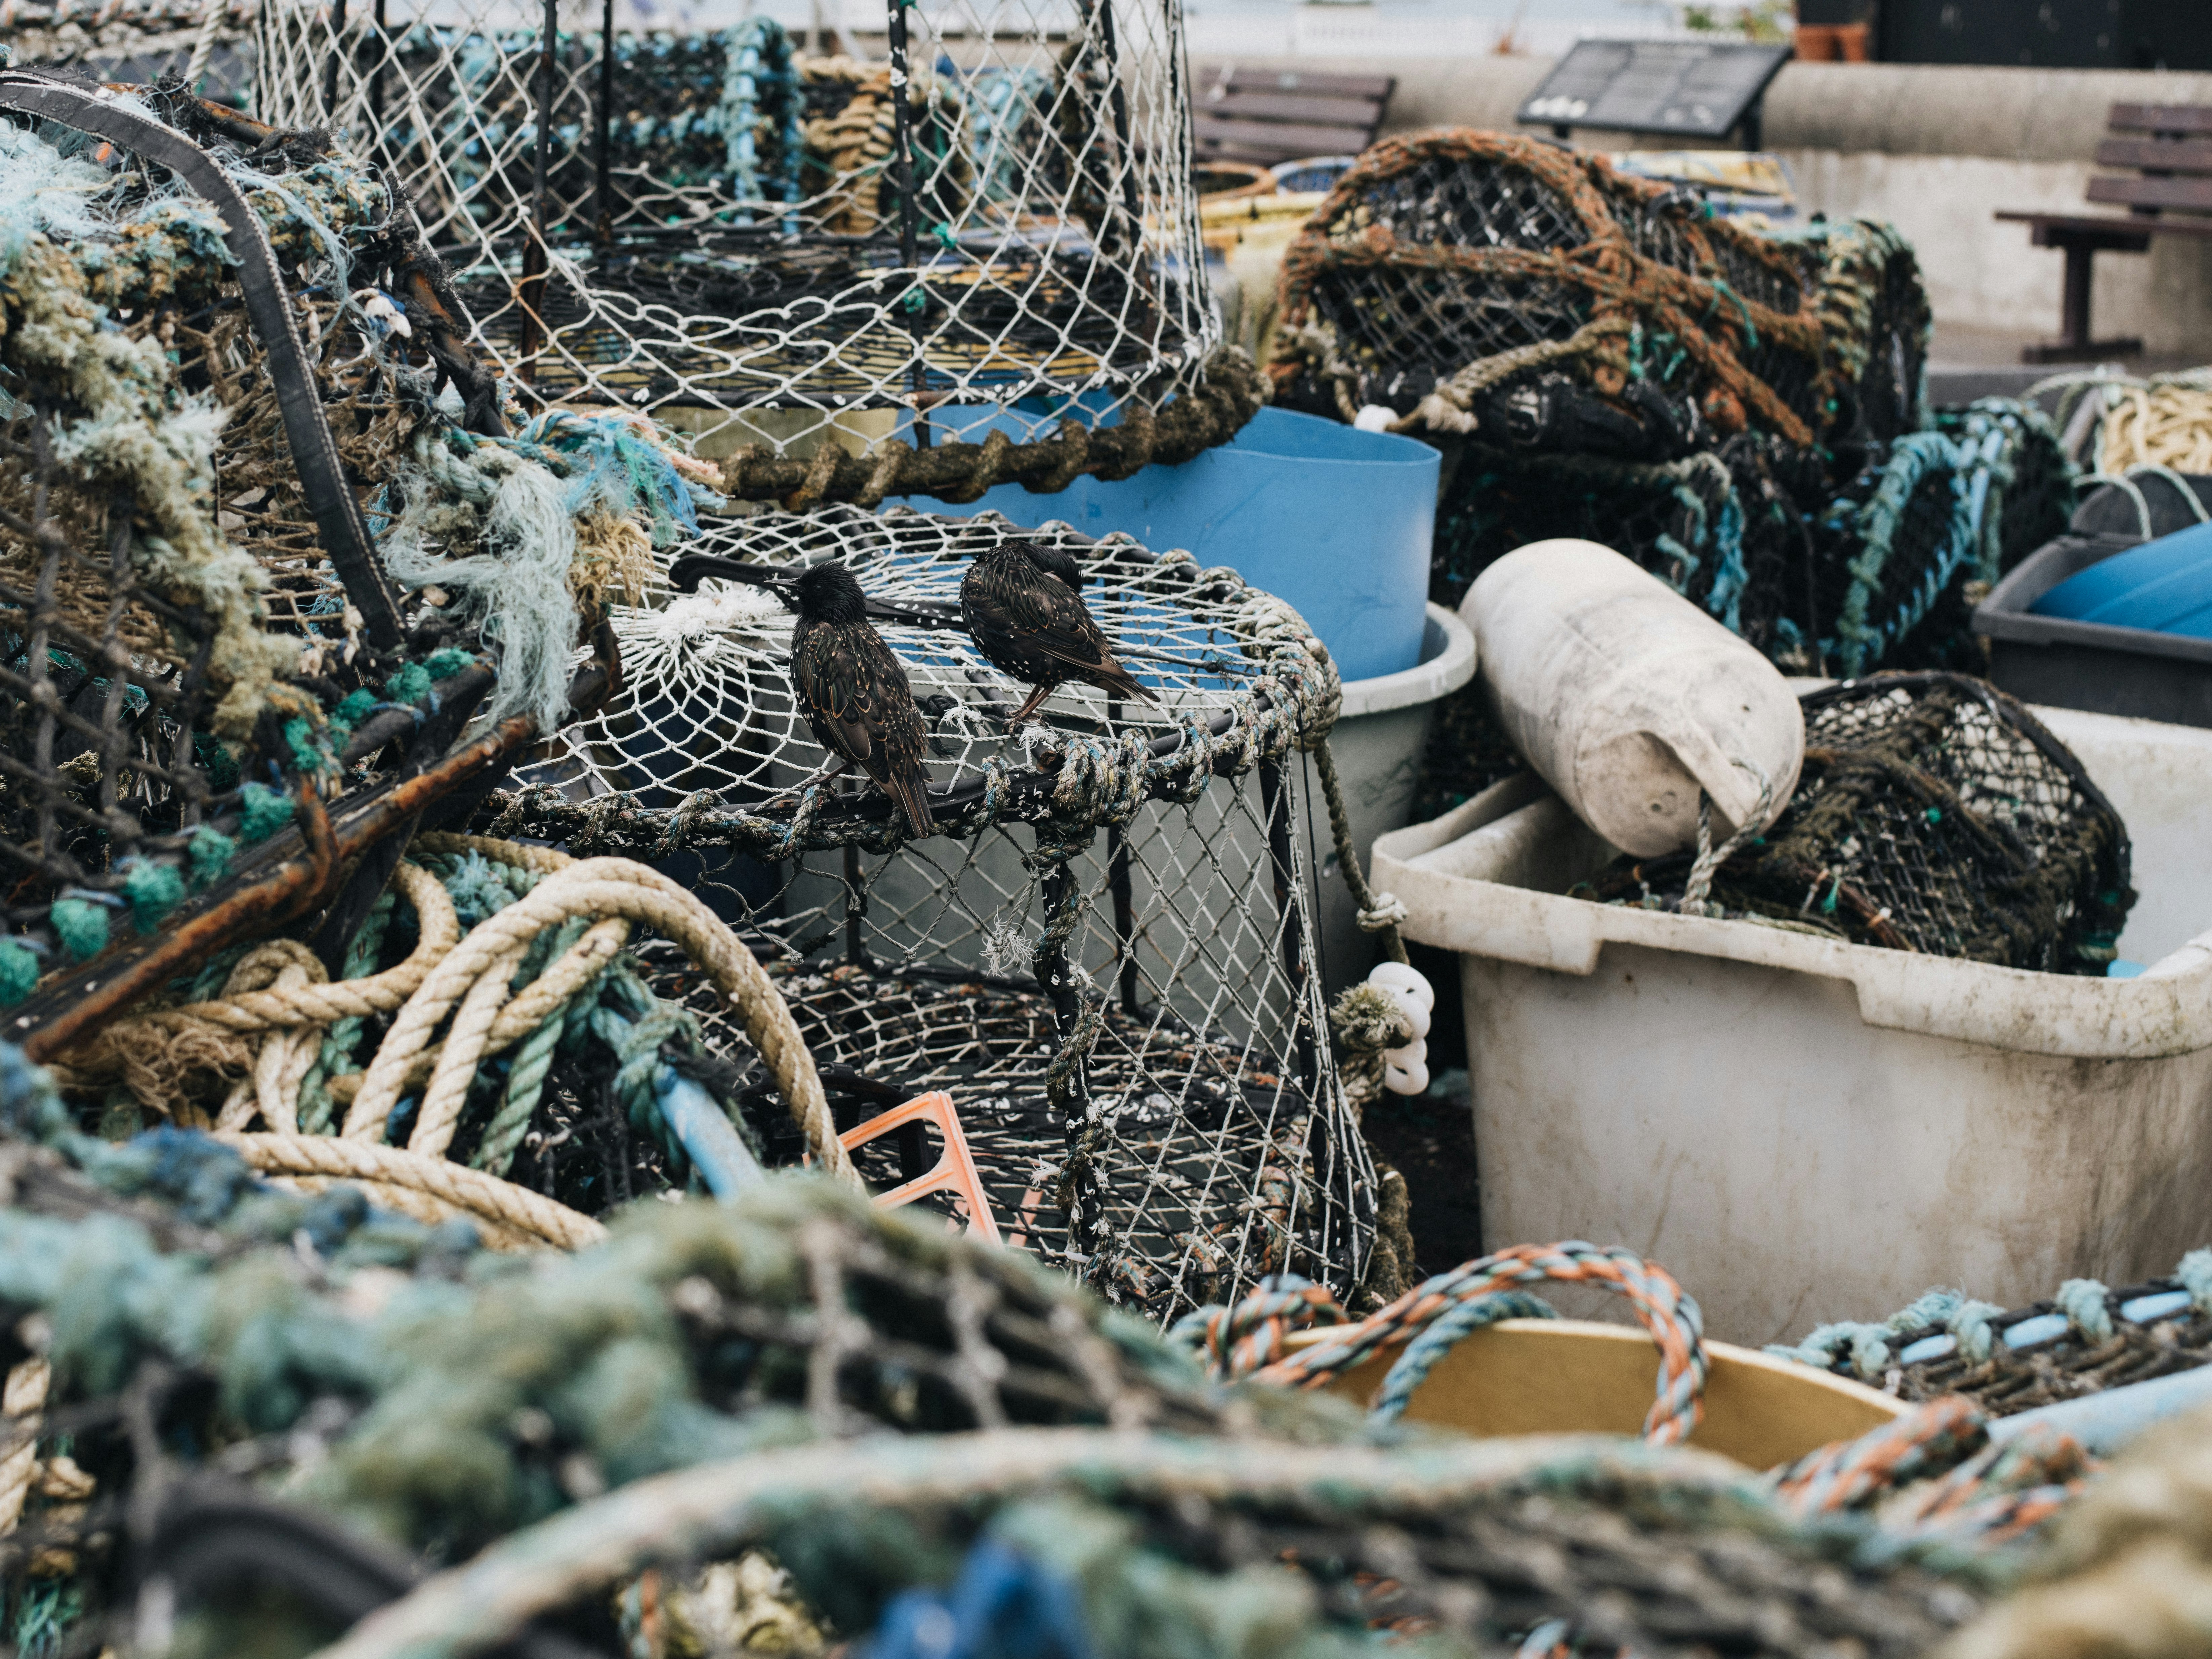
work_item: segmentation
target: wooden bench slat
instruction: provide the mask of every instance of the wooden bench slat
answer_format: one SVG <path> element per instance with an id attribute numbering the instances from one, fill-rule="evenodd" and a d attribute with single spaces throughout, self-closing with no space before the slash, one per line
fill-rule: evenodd
<path id="1" fill-rule="evenodd" d="M 2112 106 L 2108 125 L 2114 131 L 2212 132 L 2212 106 L 2162 105 L 2121 103 Z"/>
<path id="2" fill-rule="evenodd" d="M 1236 145 L 1243 149 L 1279 152 L 1279 159 L 1355 152 L 1365 147 L 1369 128 L 1358 127 L 1213 120 L 1202 112 L 1194 117 L 1194 140 L 1203 145 Z"/>
<path id="3" fill-rule="evenodd" d="M 2086 198 L 2092 202 L 2119 205 L 2212 213 L 2212 179 L 2098 176 L 2090 179 Z"/>
<path id="4" fill-rule="evenodd" d="M 2071 235 L 2107 235 L 2148 246 L 2150 238 L 2160 235 L 2212 236 L 2212 219 L 2171 219 L 2145 216 L 2127 217 L 2107 215 L 2074 215 L 2015 210 L 1999 210 L 1993 216 L 1999 222 L 2024 223 L 2039 232 L 2049 231 Z"/>
<path id="5" fill-rule="evenodd" d="M 1198 107 L 1200 113 L 1219 118 L 1267 121 L 1288 121 L 1373 128 L 1382 117 L 1382 107 L 1374 101 L 1241 93 L 1218 98 L 1203 94 Z"/>
<path id="6" fill-rule="evenodd" d="M 1236 92 L 1280 92 L 1387 101 L 1395 92 L 1396 78 L 1389 76 L 1337 75 L 1234 69 L 1202 81 L 1200 87 L 1200 96 L 1207 95 L 1218 86 Z"/>
<path id="7" fill-rule="evenodd" d="M 2137 139 L 2107 139 L 2100 143 L 2094 159 L 2099 166 L 2187 173 L 2212 173 L 2212 142 L 2167 141 Z"/>

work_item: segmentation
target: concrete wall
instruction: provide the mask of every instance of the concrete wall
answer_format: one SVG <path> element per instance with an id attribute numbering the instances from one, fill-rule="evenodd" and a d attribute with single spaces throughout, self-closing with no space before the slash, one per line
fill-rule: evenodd
<path id="1" fill-rule="evenodd" d="M 2212 104 L 2212 74 L 2056 70 L 2003 68 L 1792 64 L 1784 70 L 1765 100 L 1765 143 L 1784 155 L 1796 173 L 1806 212 L 1890 219 L 1915 241 L 1940 323 L 1957 328 L 2024 333 L 2056 331 L 2063 256 L 2029 246 L 2027 228 L 1994 222 L 1996 209 L 2088 212 L 2083 196 L 2111 105 L 2123 101 Z M 2161 238 L 2148 256 L 2099 255 L 2095 325 L 2100 335 L 2139 334 L 2152 351 L 2212 360 L 2212 241 Z M 1341 58 L 1327 64 L 1332 71 L 1393 74 L 1400 81 L 1388 131 L 1449 124 L 1512 129 L 1514 112 L 1550 70 L 1547 58 L 1511 57 L 1421 59 Z M 1656 144 L 1658 141 L 1589 131 L 1577 140 L 1605 149 Z M 1313 59 L 1238 60 L 1238 67 L 1315 70 Z"/>

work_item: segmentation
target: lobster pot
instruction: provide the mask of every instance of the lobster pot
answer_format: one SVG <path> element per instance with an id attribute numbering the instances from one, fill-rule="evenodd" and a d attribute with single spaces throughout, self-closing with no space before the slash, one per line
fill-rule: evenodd
<path id="1" fill-rule="evenodd" d="M 15 65 L 72 69 L 96 81 L 149 83 L 173 76 L 188 80 L 202 95 L 223 100 L 245 88 L 251 76 L 252 0 L 226 0 L 210 7 L 182 0 L 55 0 L 54 3 L 11 7 L 0 33 Z"/>
<path id="2" fill-rule="evenodd" d="M 1476 578 L 1499 557 L 1532 543 L 1560 539 L 1593 540 L 1621 553 L 1785 665 L 1809 631 L 1811 578 L 1796 493 L 1807 471 L 1802 453 L 1747 438 L 1669 464 L 1641 463 L 1488 447 L 1470 441 L 1457 453 L 1439 508 L 1431 592 L 1438 602 L 1456 605 Z"/>
<path id="3" fill-rule="evenodd" d="M 1849 432 L 1835 424 L 1872 412 L 1884 438 L 1917 422 L 1918 356 L 1893 363 L 1893 307 L 1881 298 L 1893 277 L 1909 295 L 1918 289 L 1910 261 L 1880 258 L 1868 246 L 1887 234 L 1872 227 L 1834 227 L 1809 240 L 1766 238 L 1710 216 L 1695 193 L 1628 178 L 1599 158 L 1522 136 L 1453 129 L 1387 141 L 1370 149 L 1343 178 L 1285 255 L 1282 313 L 1269 366 L 1285 402 L 1349 417 L 1363 404 L 1383 404 L 1439 432 L 1475 429 L 1552 450 L 1653 459 L 1749 429 L 1802 447 Z M 1897 397 L 1860 398 L 1856 385 L 1877 359 L 1906 376 Z"/>
<path id="4" fill-rule="evenodd" d="M 967 520 L 836 508 L 811 517 L 767 514 L 711 529 L 701 544 L 775 567 L 838 557 L 872 596 L 915 620 L 878 625 L 904 663 L 933 742 L 934 837 L 909 842 L 876 789 L 794 792 L 824 760 L 787 688 L 790 613 L 763 590 L 715 582 L 617 614 L 626 690 L 565 734 L 501 809 L 501 831 L 686 862 L 681 872 L 771 963 L 830 1089 L 854 1113 L 940 1087 L 951 1092 L 1000 1228 L 1158 1320 L 1288 1271 L 1356 1294 L 1374 1237 L 1373 1175 L 1328 1043 L 1308 847 L 1304 749 L 1324 738 L 1338 706 L 1336 678 L 1296 613 L 1233 576 L 1115 537 L 1093 544 L 1059 524 L 1024 532 L 994 514 Z M 1003 723 L 1026 692 L 977 656 L 963 631 L 921 625 L 951 605 L 972 556 L 1009 534 L 1067 548 L 1085 568 L 1085 599 L 1158 705 L 1065 686 L 1042 705 L 1046 725 L 1010 738 Z M 889 1140 L 859 1149 L 863 1170 L 895 1182 L 903 1168 Z"/>
<path id="5" fill-rule="evenodd" d="M 428 410 L 343 280 L 392 282 L 383 185 L 362 159 L 307 135 L 240 167 L 227 121 L 190 99 L 149 90 L 153 119 L 130 105 L 52 88 L 37 112 L 179 173 L 100 169 L 12 122 L 0 135 L 0 165 L 27 201 L 79 203 L 58 225 L 34 204 L 17 222 L 35 246 L 14 266 L 0 345 L 11 392 L 0 427 L 0 846 L 13 872 L 0 945 L 0 999 L 10 1041 L 40 1045 L 118 1010 L 278 915 L 330 902 L 337 860 L 355 860 L 402 822 L 374 804 L 391 781 L 382 738 L 346 753 L 367 709 L 424 697 L 434 664 L 459 709 L 482 700 L 495 674 L 453 630 L 404 598 L 387 571 L 353 489 L 374 490 L 388 530 L 408 493 L 397 477 L 408 455 L 466 439 L 444 413 Z M 434 806 L 454 775 L 437 765 L 453 732 L 434 722 L 415 756 L 422 806 Z M 98 329 L 111 368 L 97 375 L 28 344 L 42 336 L 91 341 Z M 414 500 L 425 506 L 445 488 L 422 480 Z"/>
<path id="6" fill-rule="evenodd" d="M 764 15 L 720 32 L 678 35 L 617 28 L 615 11 L 586 0 L 407 0 L 349 9 L 270 0 L 257 22 L 256 108 L 283 121 L 329 120 L 372 148 L 412 192 L 426 230 L 459 274 L 475 339 L 516 375 L 526 398 L 647 411 L 696 433 L 710 454 L 753 445 L 807 455 L 834 429 L 842 446 L 871 450 L 893 436 L 927 442 L 997 418 L 1048 434 L 1079 394 L 1086 425 L 1171 401 L 1218 342 L 1192 192 L 1180 6 L 1170 1 L 1020 0 L 980 13 L 961 0 L 890 5 L 884 58 L 807 58 Z"/>

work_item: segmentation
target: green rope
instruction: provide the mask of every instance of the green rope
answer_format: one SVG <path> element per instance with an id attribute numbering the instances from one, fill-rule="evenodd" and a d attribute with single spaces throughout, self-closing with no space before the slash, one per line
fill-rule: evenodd
<path id="1" fill-rule="evenodd" d="M 571 1011 L 580 1006 L 587 1011 L 596 999 L 604 975 L 568 999 L 526 1038 L 514 1054 L 499 1104 L 471 1161 L 472 1167 L 504 1177 L 536 1112 L 557 1048 L 569 1031 Z M 571 948 L 591 924 L 588 918 L 576 917 L 551 930 L 548 960 L 556 960 Z"/>
<path id="2" fill-rule="evenodd" d="M 313 1134 L 331 1133 L 336 1115 L 335 1103 L 328 1090 L 328 1079 L 354 1070 L 353 1058 L 367 1022 L 364 1016 L 349 1016 L 334 1022 L 324 1036 L 316 1059 L 301 1081 L 298 1099 L 298 1120 L 301 1133 Z M 374 974 L 398 902 L 397 890 L 387 889 L 374 902 L 348 950 L 341 976 L 348 980 L 362 979 Z"/>

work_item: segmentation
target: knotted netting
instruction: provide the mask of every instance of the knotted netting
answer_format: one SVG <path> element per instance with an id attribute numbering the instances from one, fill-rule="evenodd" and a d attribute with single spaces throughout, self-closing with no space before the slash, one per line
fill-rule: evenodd
<path id="1" fill-rule="evenodd" d="M 2133 899 L 2126 828 L 2075 757 L 2015 700 L 1962 674 L 1883 674 L 1814 692 L 1802 698 L 1807 744 L 1801 782 L 1774 824 L 1706 871 L 1703 856 L 1624 857 L 1574 891 L 1593 899 L 1761 920 L 1859 943 L 2043 971 L 2103 975 Z M 1701 875 L 1710 882 L 1710 896 L 1687 893 Z"/>
<path id="2" fill-rule="evenodd" d="M 1071 416 L 1085 429 L 1151 414 L 1200 390 L 1220 331 L 1205 281 L 1191 177 L 1180 7 L 1169 0 L 1024 0 L 979 9 L 966 0 L 905 0 L 888 7 L 879 59 L 804 57 L 769 18 L 695 36 L 617 31 L 613 9 L 580 1 L 437 0 L 325 5 L 270 0 L 257 22 L 255 107 L 278 120 L 331 122 L 405 183 L 422 208 L 427 236 L 456 269 L 477 344 L 535 399 L 638 409 L 705 434 L 712 453 L 772 459 L 844 449 L 873 457 L 969 431 L 1048 439 Z M 756 498 L 788 496 L 799 480 L 770 471 L 751 480 Z M 1066 455 L 1058 488 L 1085 465 L 1079 442 Z M 881 500 L 896 463 L 867 497 Z"/>
<path id="3" fill-rule="evenodd" d="M 1486 434 L 1489 442 L 1659 459 L 1749 429 L 1804 448 L 1854 430 L 1883 440 L 1919 424 L 1927 307 L 1910 248 L 1887 228 L 1864 223 L 1826 225 L 1792 239 L 1761 235 L 1716 216 L 1697 191 L 1629 178 L 1595 156 L 1521 135 L 1449 129 L 1380 143 L 1345 174 L 1285 257 L 1281 322 L 1269 368 L 1286 402 L 1349 418 L 1363 405 L 1387 406 L 1407 428 Z"/>
<path id="4" fill-rule="evenodd" d="M 206 95 L 228 102 L 244 90 L 251 72 L 247 47 L 254 9 L 251 0 L 219 0 L 212 5 L 185 0 L 18 0 L 0 10 L 0 37 L 15 64 L 70 70 L 88 77 L 106 82 L 149 83 L 168 76 L 180 77 Z"/>
<path id="5" fill-rule="evenodd" d="M 605 605 L 651 566 L 651 534 L 692 511 L 672 459 L 630 421 L 556 417 L 510 436 L 497 383 L 456 331 L 452 289 L 387 179 L 320 134 L 270 129 L 164 86 L 99 94 L 19 70 L 0 76 L 0 105 L 50 125 L 0 127 L 9 229 L 4 436 L 10 459 L 0 500 L 0 853 L 10 867 L 0 981 L 10 1036 L 50 1054 L 239 940 L 298 925 L 336 969 L 397 860 L 393 836 L 488 775 L 569 708 L 573 654 Z"/>
<path id="6" fill-rule="evenodd" d="M 563 841 L 574 852 L 696 860 L 685 873 L 778 976 L 847 1127 L 866 1107 L 942 1088 L 951 1092 L 1000 1228 L 1158 1319 L 1285 1271 L 1346 1290 L 1360 1286 L 1375 1228 L 1373 1175 L 1330 1054 L 1316 940 L 1304 755 L 1327 736 L 1339 702 L 1336 673 L 1300 618 L 1234 574 L 1114 536 L 1093 544 L 1060 525 L 1023 533 L 994 514 L 966 520 L 837 508 L 734 520 L 694 544 L 775 568 L 838 558 L 873 599 L 919 623 L 943 623 L 974 555 L 1000 538 L 1024 534 L 1079 559 L 1086 604 L 1158 705 L 1122 702 L 1073 684 L 1044 703 L 1045 728 L 1004 729 L 1026 690 L 988 665 L 957 627 L 877 624 L 903 663 L 931 737 L 934 837 L 911 842 L 880 791 L 793 793 L 824 758 L 788 687 L 791 614 L 761 588 L 719 582 L 614 614 L 625 690 L 563 733 L 501 808 L 491 832 Z M 889 1139 L 855 1151 L 864 1175 L 905 1173 Z"/>

